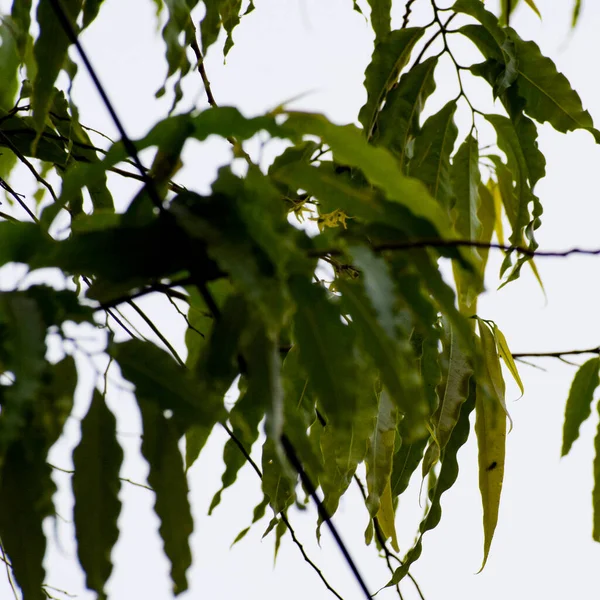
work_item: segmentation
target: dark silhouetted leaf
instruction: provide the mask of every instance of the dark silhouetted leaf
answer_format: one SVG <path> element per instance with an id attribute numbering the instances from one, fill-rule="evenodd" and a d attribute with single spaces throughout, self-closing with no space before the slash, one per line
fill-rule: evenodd
<path id="1" fill-rule="evenodd" d="M 599 378 L 600 358 L 595 357 L 590 359 L 580 367 L 575 376 L 572 383 L 566 405 L 565 412 L 565 419 L 563 429 L 563 441 L 561 455 L 564 456 L 569 452 L 573 444 L 579 436 L 579 430 L 584 421 L 591 415 L 591 405 L 594 393 L 599 384 Z"/>
<path id="2" fill-rule="evenodd" d="M 475 385 L 472 379 L 468 398 L 462 405 L 459 418 L 441 458 L 441 466 L 435 486 L 429 490 L 430 507 L 419 526 L 419 535 L 415 544 L 405 555 L 402 565 L 395 571 L 391 580 L 387 585 L 388 587 L 400 582 L 408 573 L 411 566 L 420 556 L 422 551 L 422 538 L 424 533 L 436 527 L 439 523 L 442 515 L 441 504 L 441 497 L 456 481 L 459 470 L 457 458 L 457 453 L 467 440 L 470 430 L 469 416 L 475 407 Z"/>
<path id="3" fill-rule="evenodd" d="M 174 419 L 168 419 L 163 415 L 163 411 L 151 395 L 146 395 L 146 390 L 136 390 L 138 402 L 142 416 L 143 431 L 142 444 L 142 452 L 149 465 L 148 482 L 156 494 L 154 509 L 160 520 L 159 532 L 163 541 L 164 551 L 171 564 L 171 578 L 173 582 L 173 590 L 176 595 L 186 590 L 188 586 L 186 573 L 192 561 L 189 540 L 193 530 L 193 522 L 188 497 L 188 486 L 184 470 L 183 460 L 178 445 L 180 431 Z"/>
<path id="4" fill-rule="evenodd" d="M 37 21 L 40 31 L 33 50 L 37 66 L 37 71 L 33 86 L 32 107 L 35 127 L 38 132 L 42 130 L 52 102 L 54 91 L 54 84 L 65 62 L 70 42 L 62 24 L 56 14 L 52 2 L 45 1 L 38 4 L 37 15 Z M 63 0 L 61 6 L 70 22 L 75 24 L 82 7 L 82 0 Z"/>
<path id="5" fill-rule="evenodd" d="M 368 0 L 371 10 L 370 18 L 372 26 L 376 36 L 376 41 L 382 40 L 386 40 L 387 36 L 390 32 L 391 26 L 391 16 L 392 0 Z"/>
<path id="6" fill-rule="evenodd" d="M 116 419 L 105 404 L 105 400 L 99 390 L 94 390 L 92 401 L 87 414 L 81 424 L 81 439 L 73 454 L 74 473 L 72 479 L 74 499 L 74 520 L 79 561 L 86 575 L 86 585 L 88 589 L 96 591 L 100 597 L 104 597 L 104 587 L 112 571 L 111 551 L 119 536 L 117 522 L 121 508 L 121 503 L 118 497 L 120 486 L 119 474 L 123 458 L 123 452 L 116 438 Z"/>

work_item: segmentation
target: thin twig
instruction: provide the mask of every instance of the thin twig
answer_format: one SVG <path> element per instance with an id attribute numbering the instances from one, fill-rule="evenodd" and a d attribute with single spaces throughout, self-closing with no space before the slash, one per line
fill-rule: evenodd
<path id="1" fill-rule="evenodd" d="M 0 550 L 2 558 L 2 562 L 4 562 L 10 587 L 16 600 L 19 600 L 19 596 L 11 573 L 12 566 L 8 560 L 6 554 L 2 541 L 0 539 Z"/>
<path id="2" fill-rule="evenodd" d="M 533 250 L 524 246 L 482 242 L 471 240 L 454 239 L 450 240 L 438 239 L 420 239 L 422 240 L 392 241 L 372 244 L 371 249 L 376 252 L 399 251 L 423 248 L 444 248 L 467 247 L 487 249 L 495 249 L 507 252 L 515 252 L 530 257 L 549 257 L 560 258 L 575 255 L 586 255 L 593 256 L 600 255 L 600 248 L 590 249 L 585 249 L 577 247 L 562 251 L 555 251 Z M 331 248 L 308 251 L 309 256 L 319 258 L 326 255 L 337 256 L 343 255 L 344 251 L 339 248 Z"/>
<path id="3" fill-rule="evenodd" d="M 370 600 L 372 597 L 361 574 L 360 573 L 356 564 L 350 554 L 330 516 L 328 511 L 323 503 L 318 496 L 315 488 L 303 467 L 292 444 L 287 436 L 283 434 L 280 439 L 284 450 L 288 459 L 297 472 L 305 488 L 308 492 L 316 506 L 320 517 L 326 524 L 346 562 L 350 568 L 365 597 Z"/>
<path id="4" fill-rule="evenodd" d="M 29 216 L 34 222 L 39 223 L 39 220 L 33 212 L 22 199 L 22 195 L 17 193 L 6 181 L 0 178 L 0 186 L 8 192 L 17 202 Z M 7 217 L 3 213 L 3 216 Z"/>
<path id="5" fill-rule="evenodd" d="M 148 485 L 140 483 L 124 477 L 118 477 L 119 480 L 128 483 L 133 486 L 145 489 L 150 491 L 154 491 L 154 489 Z M 74 470 L 62 468 L 54 465 L 50 463 L 46 463 L 53 469 L 66 474 L 72 475 L 76 472 Z"/>
<path id="6" fill-rule="evenodd" d="M 303 546 L 299 541 L 286 515 L 282 512 L 280 515 L 282 520 L 290 532 L 293 541 L 300 551 L 304 559 L 313 569 L 317 574 L 326 588 L 340 600 L 343 600 L 339 593 L 331 586 L 320 569 L 308 556 Z M 263 475 L 260 469 L 248 452 L 241 441 L 229 427 L 224 423 L 220 423 L 232 440 L 236 445 L 246 460 L 252 467 L 262 481 Z"/>
<path id="7" fill-rule="evenodd" d="M 537 357 L 539 358 L 544 357 L 561 359 L 566 356 L 570 356 L 586 354 L 593 354 L 600 355 L 600 347 L 594 347 L 594 348 L 571 350 L 550 352 L 536 352 L 514 353 L 512 355 L 514 359 L 530 358 Z"/>

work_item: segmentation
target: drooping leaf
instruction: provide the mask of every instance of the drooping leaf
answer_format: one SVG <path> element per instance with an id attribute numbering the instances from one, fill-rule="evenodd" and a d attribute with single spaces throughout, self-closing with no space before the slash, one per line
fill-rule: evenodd
<path id="1" fill-rule="evenodd" d="M 186 590 L 188 586 L 186 573 L 192 561 L 189 540 L 193 530 L 193 522 L 188 497 L 188 487 L 183 462 L 178 443 L 181 433 L 174 419 L 167 419 L 163 414 L 163 410 L 146 391 L 138 389 L 136 394 L 142 417 L 143 429 L 142 452 L 149 465 L 148 482 L 156 494 L 154 509 L 160 521 L 159 531 L 162 539 L 165 553 L 171 563 L 171 577 L 173 584 L 173 590 L 176 595 Z"/>
<path id="2" fill-rule="evenodd" d="M 96 18 L 104 1 L 105 0 L 84 0 L 83 9 L 82 25 L 84 29 L 89 26 Z"/>
<path id="3" fill-rule="evenodd" d="M 37 65 L 37 71 L 33 86 L 33 90 L 31 102 L 35 127 L 38 132 L 42 130 L 51 105 L 54 93 L 54 84 L 65 62 L 70 42 L 63 25 L 56 14 L 52 2 L 39 2 L 37 10 L 37 21 L 40 31 L 33 49 L 34 55 Z M 63 0 L 61 7 L 72 24 L 76 23 L 82 7 L 82 0 Z"/>
<path id="4" fill-rule="evenodd" d="M 419 527 L 419 533 L 416 543 L 407 553 L 404 558 L 403 563 L 394 573 L 391 580 L 386 587 L 397 584 L 407 575 L 412 564 L 420 557 L 422 550 L 422 539 L 424 533 L 436 527 L 440 521 L 442 512 L 441 507 L 441 497 L 455 482 L 458 476 L 459 470 L 457 458 L 457 453 L 467 440 L 470 430 L 469 416 L 475 407 L 476 398 L 475 383 L 471 380 L 467 401 L 462 405 L 458 421 L 442 455 L 440 471 L 434 486 L 429 491 L 430 506 Z"/>
<path id="5" fill-rule="evenodd" d="M 74 520 L 79 561 L 86 575 L 86 587 L 104 597 L 104 587 L 112 571 L 111 551 L 119 536 L 117 521 L 122 507 L 118 496 L 120 488 L 119 474 L 123 459 L 123 452 L 116 438 L 116 419 L 108 408 L 102 395 L 98 390 L 94 390 L 92 401 L 87 414 L 81 424 L 81 440 L 73 453 L 74 472 L 72 482 L 74 498 Z"/>
<path id="6" fill-rule="evenodd" d="M 573 9 L 571 25 L 572 28 L 575 28 L 578 23 L 581 12 L 582 4 L 582 0 L 575 0 Z"/>
<path id="7" fill-rule="evenodd" d="M 482 335 L 482 347 L 486 364 L 488 390 L 480 386 L 477 393 L 475 430 L 478 442 L 479 484 L 481 494 L 483 511 L 484 553 L 481 569 L 483 569 L 487 561 L 498 518 L 499 509 L 504 473 L 506 434 L 506 408 L 504 404 L 504 383 L 501 376 L 498 355 L 491 356 L 491 351 L 487 344 L 491 343 L 495 345 L 491 332 L 487 326 L 480 323 L 480 331 Z"/>
<path id="8" fill-rule="evenodd" d="M 419 179 L 425 183 L 433 197 L 444 207 L 449 207 L 453 193 L 450 175 L 450 157 L 453 151 L 458 132 L 454 119 L 456 108 L 456 101 L 450 101 L 437 113 L 428 118 L 425 122 L 415 142 L 414 156 L 410 164 L 410 175 Z"/>
<path id="9" fill-rule="evenodd" d="M 449 335 L 449 360 L 446 378 L 438 407 L 432 418 L 432 422 L 434 426 L 435 438 L 442 453 L 450 439 L 452 432 L 458 421 L 461 409 L 469 394 L 469 382 L 473 373 L 473 368 L 468 356 L 465 352 L 464 346 L 452 325 L 447 324 L 446 329 Z"/>
<path id="10" fill-rule="evenodd" d="M 573 444 L 579 436 L 579 430 L 584 421 L 591 415 L 591 405 L 594 393 L 599 384 L 599 379 L 600 357 L 594 357 L 583 364 L 576 373 L 571 386 L 565 409 L 565 419 L 563 427 L 563 440 L 561 456 L 567 455 Z"/>
<path id="11" fill-rule="evenodd" d="M 9 444 L 22 436 L 27 418 L 43 385 L 43 376 L 47 364 L 45 360 L 46 347 L 45 342 L 46 331 L 39 308 L 34 300 L 18 293 L 5 292 L 0 294 L 0 326 L 2 333 L 2 347 L 0 347 L 0 356 L 6 368 L 13 372 L 15 382 L 5 390 L 0 423 L 0 455 Z"/>
<path id="12" fill-rule="evenodd" d="M 398 419 L 398 415 L 396 407 L 384 389 L 379 396 L 379 406 L 374 429 L 369 441 L 369 447 L 365 459 L 367 474 L 367 488 L 369 493 L 366 501 L 366 505 L 372 518 L 377 517 L 382 508 L 387 532 L 394 541 L 397 549 L 397 543 L 393 517 L 394 511 L 390 516 L 389 509 L 392 503 L 391 489 L 390 485 L 395 447 L 396 430 Z"/>
<path id="13" fill-rule="evenodd" d="M 359 119 L 367 136 L 370 137 L 379 111 L 387 95 L 397 81 L 402 70 L 407 64 L 415 44 L 422 37 L 424 30 L 420 28 L 406 28 L 391 32 L 385 39 L 376 43 L 371 62 L 365 71 L 365 87 L 367 91 L 367 102 L 361 109 L 359 113 Z"/>
<path id="14" fill-rule="evenodd" d="M 49 443 L 45 429 L 44 416 L 37 405 L 28 410 L 27 422 L 20 438 L 11 443 L 8 439 L 1 437 L 0 442 L 5 450 L 0 475 L 0 539 L 10 561 L 12 571 L 22 593 L 23 600 L 41 600 L 46 597 L 42 588 L 45 576 L 43 564 L 46 547 L 46 539 L 42 525 L 45 518 L 54 514 L 52 497 L 56 489 L 51 477 L 51 467 L 46 463 Z"/>
<path id="15" fill-rule="evenodd" d="M 498 348 L 498 352 L 518 386 L 523 396 L 524 393 L 524 387 L 515 362 L 504 335 L 495 323 L 493 325 L 493 332 Z"/>
<path id="16" fill-rule="evenodd" d="M 389 149 L 398 157 L 402 168 L 412 154 L 412 146 L 419 127 L 419 118 L 427 99 L 435 90 L 434 74 L 438 63 L 437 57 L 431 57 L 412 68 L 400 78 L 399 83 L 386 95 L 386 102 L 377 117 L 372 137 L 375 144 Z"/>
<path id="17" fill-rule="evenodd" d="M 359 248 L 355 248 L 355 255 L 360 257 L 364 269 L 370 263 L 373 268 L 364 271 L 366 280 L 372 279 L 372 282 L 366 282 L 365 291 L 355 284 L 345 281 L 338 281 L 338 287 L 343 297 L 343 306 L 351 316 L 367 354 L 371 356 L 376 367 L 380 372 L 382 381 L 396 407 L 402 412 L 407 422 L 407 441 L 414 441 L 427 435 L 426 418 L 428 413 L 416 360 L 407 336 L 404 340 L 396 331 L 396 316 L 393 310 L 393 290 L 389 287 L 392 283 L 385 269 L 383 261 L 367 254 Z"/>
<path id="18" fill-rule="evenodd" d="M 259 435 L 259 423 L 264 417 L 266 405 L 269 399 L 259 394 L 251 387 L 243 386 L 247 388 L 242 393 L 229 413 L 229 420 L 235 439 L 231 438 L 225 443 L 223 454 L 223 461 L 225 465 L 225 470 L 221 478 L 222 484 L 221 488 L 217 491 L 212 500 L 209 509 L 209 515 L 219 505 L 223 491 L 235 483 L 238 472 L 247 462 L 236 442 L 240 442 L 249 454 Z"/>
<path id="19" fill-rule="evenodd" d="M 316 135 L 325 141 L 331 149 L 335 160 L 341 164 L 359 168 L 370 183 L 381 188 L 389 200 L 402 204 L 416 216 L 424 218 L 435 226 L 441 236 L 448 232 L 448 220 L 441 208 L 431 197 L 422 183 L 415 179 L 404 176 L 393 156 L 383 148 L 370 145 L 355 127 L 350 125 L 344 126 L 335 125 L 318 115 L 302 113 L 291 113 L 285 125 L 301 133 Z"/>
<path id="20" fill-rule="evenodd" d="M 196 424 L 207 426 L 216 422 L 223 414 L 222 396 L 220 399 L 206 393 L 203 384 L 195 380 L 190 372 L 178 365 L 170 355 L 153 344 L 139 340 L 131 340 L 112 345 L 110 352 L 119 365 L 124 378 L 136 385 L 136 396 L 155 402 L 161 411 L 170 410 L 176 420 L 187 425 Z"/>
<path id="21" fill-rule="evenodd" d="M 25 14 L 28 8 L 32 6 L 27 7 L 28 2 L 13 2 L 12 19 L 4 14 L 0 27 L 0 38 L 2 43 L 0 47 L 0 75 L 4 83 L 0 91 L 0 108 L 3 112 L 11 109 L 14 105 L 19 83 L 19 77 L 18 70 L 21 56 L 23 55 L 28 38 L 29 20 L 29 14 Z M 2 173 L 3 176 L 8 173 Z"/>
<path id="22" fill-rule="evenodd" d="M 596 541 L 600 541 L 600 426 L 599 424 L 594 441 L 595 454 L 593 464 L 594 482 L 594 486 L 592 494 L 593 520 L 593 525 L 592 538 Z M 600 415 L 600 400 L 597 406 L 597 410 Z"/>
<path id="23" fill-rule="evenodd" d="M 542 54 L 538 45 L 531 41 L 524 41 L 511 29 L 508 34 L 515 45 L 518 57 L 518 69 L 519 75 L 515 83 L 519 96 L 525 100 L 525 110 L 529 116 L 541 123 L 549 122 L 556 130 L 563 133 L 579 129 L 584 129 L 590 131 L 596 140 L 600 140 L 600 133 L 594 128 L 592 118 L 588 111 L 584 110 L 578 93 L 574 91 L 566 77 L 558 71 L 553 61 Z"/>
<path id="24" fill-rule="evenodd" d="M 452 167 L 452 182 L 454 194 L 454 200 L 452 212 L 455 230 L 459 239 L 474 240 L 480 241 L 482 230 L 482 225 L 478 214 L 480 206 L 479 188 L 481 181 L 479 166 L 479 149 L 477 141 L 470 133 L 454 156 Z M 477 295 L 483 290 L 483 280 L 480 276 L 482 259 L 477 248 L 470 248 L 465 251 L 474 268 L 474 273 L 469 273 L 457 265 L 453 265 L 457 286 L 459 305 L 462 311 L 466 314 L 473 310 Z"/>
<path id="25" fill-rule="evenodd" d="M 376 42 L 380 40 L 386 40 L 387 36 L 390 32 L 391 26 L 391 16 L 392 0 L 368 0 L 371 10 L 370 19 L 376 38 Z"/>

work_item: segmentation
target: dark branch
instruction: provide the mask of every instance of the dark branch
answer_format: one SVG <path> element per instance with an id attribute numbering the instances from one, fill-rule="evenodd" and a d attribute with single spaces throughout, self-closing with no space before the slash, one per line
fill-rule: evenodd
<path id="1" fill-rule="evenodd" d="M 495 249 L 507 252 L 516 252 L 525 256 L 534 257 L 567 257 L 573 255 L 589 255 L 593 256 L 600 255 L 600 248 L 592 249 L 583 249 L 577 247 L 562 251 L 553 251 L 535 250 L 522 246 L 516 246 L 467 240 L 422 239 L 424 240 L 392 241 L 372 244 L 371 248 L 376 252 L 397 251 L 425 248 L 441 248 L 468 247 L 486 249 Z M 344 250 L 337 248 L 329 248 L 309 251 L 309 256 L 313 257 L 332 256 L 339 256 L 345 254 Z"/>
<path id="2" fill-rule="evenodd" d="M 593 354 L 600 355 L 600 347 L 593 348 L 563 351 L 549 352 L 537 352 L 515 353 L 512 354 L 513 358 L 517 359 L 526 358 L 532 358 L 536 357 L 543 358 L 556 358 L 561 359 L 566 356 L 571 356 L 587 354 Z"/>

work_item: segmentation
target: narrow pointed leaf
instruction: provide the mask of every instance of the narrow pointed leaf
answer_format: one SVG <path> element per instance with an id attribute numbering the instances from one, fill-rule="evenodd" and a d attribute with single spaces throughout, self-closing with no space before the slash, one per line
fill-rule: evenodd
<path id="1" fill-rule="evenodd" d="M 37 72 L 33 85 L 32 104 L 33 116 L 36 128 L 38 132 L 42 130 L 51 105 L 54 93 L 54 84 L 65 62 L 70 43 L 63 26 L 56 14 L 52 3 L 46 1 L 38 3 L 37 16 L 37 21 L 40 31 L 33 50 L 37 66 Z M 75 24 L 82 8 L 82 0 L 63 0 L 62 7 L 71 23 Z"/>
<path id="2" fill-rule="evenodd" d="M 46 596 L 42 588 L 45 577 L 43 563 L 46 547 L 46 539 L 42 526 L 43 520 L 54 513 L 52 497 L 56 489 L 51 477 L 51 470 L 46 461 L 48 447 L 37 429 L 29 428 L 24 434 L 23 439 L 12 444 L 5 454 L 0 475 L 0 538 L 12 566 L 12 571 L 22 593 L 23 600 L 43 600 Z"/>
<path id="3" fill-rule="evenodd" d="M 563 427 L 563 440 L 561 456 L 567 455 L 573 444 L 579 436 L 579 430 L 584 421 L 591 415 L 591 405 L 594 393 L 599 384 L 599 379 L 600 357 L 594 357 L 581 366 L 574 377 L 566 404 L 565 413 L 565 419 Z"/>
<path id="4" fill-rule="evenodd" d="M 504 335 L 495 323 L 493 325 L 493 331 L 498 348 L 499 354 L 520 389 L 522 396 L 524 393 L 524 387 L 515 362 L 513 358 Z"/>
<path id="5" fill-rule="evenodd" d="M 477 394 L 475 430 L 478 442 L 479 484 L 483 510 L 484 553 L 480 572 L 484 567 L 488 558 L 491 545 L 498 519 L 499 509 L 504 473 L 506 433 L 506 413 L 498 398 L 490 395 L 484 389 L 480 388 Z"/>
<path id="6" fill-rule="evenodd" d="M 382 40 L 386 40 L 387 36 L 391 28 L 391 16 L 392 0 L 368 0 L 371 10 L 370 18 L 372 26 L 376 36 L 376 41 Z"/>
<path id="7" fill-rule="evenodd" d="M 121 503 L 118 497 L 120 486 L 119 474 L 123 459 L 123 452 L 116 438 L 116 419 L 105 404 L 105 400 L 98 390 L 94 390 L 92 401 L 87 414 L 81 424 L 81 440 L 73 454 L 74 473 L 72 479 L 74 499 L 74 519 L 78 558 L 86 576 L 86 587 L 104 598 L 104 587 L 112 571 L 111 551 L 119 536 L 117 522 L 121 508 Z"/>
<path id="8" fill-rule="evenodd" d="M 372 141 L 377 145 L 385 147 L 399 157 L 400 165 L 404 166 L 411 154 L 411 147 L 419 128 L 419 118 L 427 99 L 435 90 L 434 74 L 438 61 L 437 57 L 431 57 L 411 69 L 401 77 L 397 85 L 388 93 L 385 104 L 378 115 Z"/>
<path id="9" fill-rule="evenodd" d="M 430 506 L 419 526 L 419 534 L 415 545 L 408 551 L 403 560 L 403 564 L 396 570 L 386 587 L 399 583 L 408 573 L 412 565 L 420 556 L 422 552 L 422 541 L 424 533 L 436 527 L 439 523 L 442 515 L 441 502 L 441 496 L 454 485 L 459 473 L 457 454 L 460 448 L 466 443 L 470 430 L 469 417 L 475 406 L 475 386 L 472 381 L 470 388 L 468 400 L 462 405 L 459 419 L 441 458 L 441 465 L 438 478 L 434 486 L 429 492 Z"/>
<path id="10" fill-rule="evenodd" d="M 454 119 L 456 108 L 456 102 L 452 101 L 447 104 L 437 113 L 428 118 L 416 139 L 414 155 L 410 165 L 410 175 L 419 179 L 426 184 L 431 194 L 442 206 L 449 207 L 453 193 L 450 175 L 450 157 L 453 151 L 458 132 Z"/>
<path id="11" fill-rule="evenodd" d="M 359 119 L 368 137 L 370 136 L 379 111 L 388 93 L 396 82 L 402 70 L 408 62 L 415 44 L 422 37 L 424 30 L 420 28 L 407 28 L 391 32 L 384 40 L 376 44 L 371 61 L 365 72 L 365 86 L 367 93 L 367 102 L 361 109 L 359 113 Z"/>
<path id="12" fill-rule="evenodd" d="M 181 454 L 178 445 L 180 431 L 174 419 L 167 419 L 158 404 L 150 400 L 138 391 L 137 398 L 142 416 L 143 429 L 142 452 L 149 465 L 148 482 L 156 494 L 154 509 L 160 521 L 159 531 L 162 539 L 165 553 L 171 564 L 171 577 L 173 584 L 173 590 L 176 595 L 188 588 L 186 573 L 192 561 L 189 540 L 193 530 L 193 522 L 188 497 L 188 487 Z"/>
<path id="13" fill-rule="evenodd" d="M 593 529 L 592 536 L 595 541 L 600 542 L 600 424 L 598 426 L 594 442 L 595 454 L 593 464 L 594 482 L 594 486 L 592 494 L 593 520 Z M 597 406 L 597 411 L 600 415 L 600 400 Z"/>

